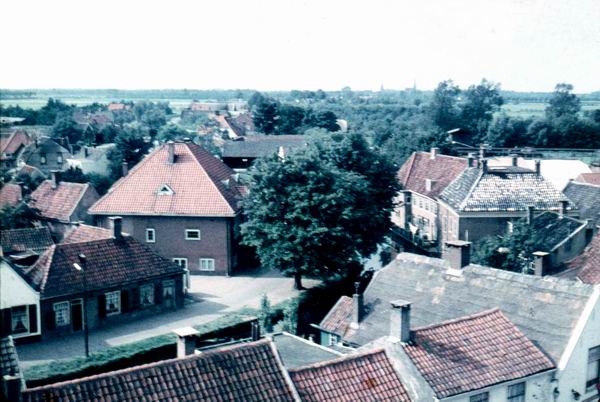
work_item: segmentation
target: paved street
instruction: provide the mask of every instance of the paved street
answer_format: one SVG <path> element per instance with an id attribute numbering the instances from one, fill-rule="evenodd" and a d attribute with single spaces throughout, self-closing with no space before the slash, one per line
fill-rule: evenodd
<path id="1" fill-rule="evenodd" d="M 293 288 L 293 279 L 284 277 L 276 270 L 261 273 L 245 276 L 228 277 L 192 276 L 190 293 L 184 309 L 142 319 L 126 324 L 110 326 L 90 332 L 90 351 L 95 352 L 112 346 L 116 346 L 169 332 L 177 328 L 205 323 L 213 320 L 229 312 L 233 312 L 245 307 L 259 307 L 261 296 L 266 293 L 273 305 L 298 294 Z M 19 359 L 24 367 L 30 366 L 52 360 L 68 358 L 84 354 L 83 332 L 47 341 L 18 346 Z M 318 281 L 304 279 L 303 283 L 305 287 L 313 287 Z"/>

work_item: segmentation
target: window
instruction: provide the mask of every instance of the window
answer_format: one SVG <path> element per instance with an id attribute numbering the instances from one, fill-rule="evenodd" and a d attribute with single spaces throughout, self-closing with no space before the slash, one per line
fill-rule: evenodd
<path id="1" fill-rule="evenodd" d="M 162 296 L 165 307 L 174 307 L 175 303 L 175 281 L 173 280 L 162 281 Z"/>
<path id="2" fill-rule="evenodd" d="M 594 391 L 596 387 L 600 384 L 600 346 L 596 346 L 596 347 L 589 349 L 588 356 L 588 361 L 586 383 L 586 392 Z"/>
<path id="3" fill-rule="evenodd" d="M 61 153 L 58 153 L 57 156 L 57 163 L 62 164 L 63 162 L 63 157 Z"/>
<path id="4" fill-rule="evenodd" d="M 187 269 L 188 263 L 187 265 L 188 261 L 187 258 L 173 258 L 173 262 L 174 262 L 181 267 Z"/>
<path id="5" fill-rule="evenodd" d="M 12 334 L 29 333 L 29 323 L 28 310 L 27 306 L 20 306 L 11 308 L 11 330 Z"/>
<path id="6" fill-rule="evenodd" d="M 70 324 L 70 306 L 69 302 L 65 301 L 65 302 L 54 303 L 53 308 L 55 315 L 55 322 L 56 326 L 64 326 Z"/>
<path id="7" fill-rule="evenodd" d="M 200 261 L 200 265 L 199 269 L 202 271 L 213 271 L 215 270 L 214 263 L 214 259 L 205 258 L 201 258 Z"/>
<path id="8" fill-rule="evenodd" d="M 160 195 L 170 195 L 174 194 L 174 192 L 169 186 L 165 184 L 160 187 L 157 194 Z"/>
<path id="9" fill-rule="evenodd" d="M 484 393 L 477 394 L 470 397 L 469 402 L 488 402 L 489 400 L 489 394 L 488 392 L 484 392 Z"/>
<path id="10" fill-rule="evenodd" d="M 155 243 L 155 229 L 151 228 L 147 228 L 146 231 L 146 242 L 149 243 Z"/>
<path id="11" fill-rule="evenodd" d="M 333 346 L 338 344 L 339 340 L 339 338 L 338 336 L 333 334 L 329 334 L 329 346 Z"/>
<path id="12" fill-rule="evenodd" d="M 201 238 L 200 230 L 196 229 L 186 229 L 185 232 L 185 239 L 188 240 L 200 240 Z"/>
<path id="13" fill-rule="evenodd" d="M 525 382 L 522 382 L 509 386 L 508 389 L 507 401 L 512 402 L 525 402 Z"/>
<path id="14" fill-rule="evenodd" d="M 106 298 L 106 315 L 112 315 L 119 314 L 120 312 L 120 291 L 112 291 L 114 292 L 109 292 L 105 294 Z"/>
<path id="15" fill-rule="evenodd" d="M 154 285 L 152 284 L 148 284 L 140 287 L 140 305 L 143 306 L 149 306 L 154 304 L 154 296 L 155 292 Z"/>
<path id="16" fill-rule="evenodd" d="M 47 159 L 46 154 L 40 154 L 40 164 L 44 165 L 47 164 Z"/>

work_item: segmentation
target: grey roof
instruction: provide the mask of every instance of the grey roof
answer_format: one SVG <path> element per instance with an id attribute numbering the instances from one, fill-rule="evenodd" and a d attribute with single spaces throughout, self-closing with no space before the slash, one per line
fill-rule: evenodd
<path id="1" fill-rule="evenodd" d="M 451 183 L 446 188 L 439 197 L 456 210 L 468 212 L 515 211 L 525 211 L 528 205 L 532 205 L 539 210 L 560 210 L 560 200 L 568 199 L 540 174 L 524 169 L 518 171 L 513 168 L 504 168 L 492 167 L 485 173 L 480 168 L 468 168 Z M 573 203 L 569 202 L 568 209 L 574 209 Z"/>
<path id="2" fill-rule="evenodd" d="M 268 156 L 277 153 L 281 146 L 287 151 L 291 149 L 306 146 L 308 139 L 303 135 L 253 135 L 244 137 L 242 141 L 226 141 L 223 147 L 222 157 L 227 158 L 255 158 Z"/>
<path id="3" fill-rule="evenodd" d="M 545 211 L 535 216 L 532 223 L 532 228 L 534 231 L 538 240 L 543 244 L 544 249 L 538 251 L 550 252 L 562 242 L 570 237 L 579 230 L 583 230 L 587 225 L 587 223 L 572 218 L 567 216 L 562 217 L 557 213 L 549 211 Z"/>
<path id="4" fill-rule="evenodd" d="M 271 335 L 273 341 L 276 347 L 285 367 L 289 369 L 310 365 L 321 362 L 336 359 L 343 355 L 343 354 L 324 347 L 311 341 L 305 340 L 289 333 L 284 332 Z"/>
<path id="5" fill-rule="evenodd" d="M 19 361 L 15 345 L 13 340 L 11 336 L 7 336 L 9 337 L 0 338 L 0 380 L 6 375 L 17 376 L 21 377 L 22 386 L 24 389 L 25 382 L 24 382 L 20 368 Z M 0 388 L 0 399 L 2 395 L 2 390 Z"/>
<path id="6" fill-rule="evenodd" d="M 520 274 L 471 264 L 460 271 L 460 276 L 452 275 L 447 261 L 408 253 L 401 253 L 392 263 L 376 273 L 364 294 L 365 316 L 356 330 L 347 325 L 343 338 L 346 342 L 356 345 L 363 345 L 389 333 L 390 302 L 397 299 L 403 299 L 411 302 L 411 326 L 418 327 L 434 324 L 498 307 L 530 340 L 538 344 L 557 362 L 566 347 L 569 338 L 590 296 L 594 290 L 593 286 L 565 279 Z"/>
<path id="7" fill-rule="evenodd" d="M 581 219 L 589 219 L 595 226 L 600 226 L 600 186 L 588 184 L 579 183 L 571 181 L 567 185 L 563 191 L 568 198 L 574 202 L 578 209 Z"/>

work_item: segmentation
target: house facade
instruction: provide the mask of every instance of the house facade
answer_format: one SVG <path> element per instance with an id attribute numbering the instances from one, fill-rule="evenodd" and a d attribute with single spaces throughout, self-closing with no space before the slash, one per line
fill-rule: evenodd
<path id="1" fill-rule="evenodd" d="M 19 159 L 25 164 L 36 168 L 47 175 L 54 170 L 62 171 L 67 169 L 68 167 L 67 159 L 72 157 L 71 152 L 64 146 L 52 139 L 44 136 L 43 138 L 36 140 L 24 149 Z"/>
<path id="2" fill-rule="evenodd" d="M 181 265 L 192 273 L 207 274 L 231 274 L 237 264 L 237 230 L 242 192 L 233 171 L 212 155 L 196 144 L 187 142 L 164 144 L 144 159 L 110 189 L 108 193 L 88 210 L 95 218 L 98 226 L 109 227 L 109 216 L 117 214 L 123 217 L 123 230 L 165 257 Z"/>

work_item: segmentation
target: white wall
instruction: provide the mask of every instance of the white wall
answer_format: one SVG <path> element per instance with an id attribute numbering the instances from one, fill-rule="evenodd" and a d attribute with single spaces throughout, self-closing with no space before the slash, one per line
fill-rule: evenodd
<path id="1" fill-rule="evenodd" d="M 0 309 L 10 308 L 10 307 L 26 305 L 36 304 L 39 311 L 39 294 L 27 284 L 28 283 L 11 268 L 3 259 L 0 263 Z"/>

